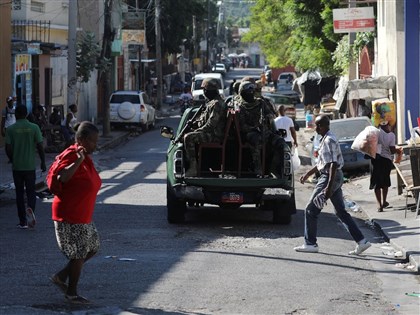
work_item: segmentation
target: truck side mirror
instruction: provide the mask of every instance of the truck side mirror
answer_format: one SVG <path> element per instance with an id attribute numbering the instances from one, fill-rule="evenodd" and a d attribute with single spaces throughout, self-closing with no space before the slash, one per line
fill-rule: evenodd
<path id="1" fill-rule="evenodd" d="M 174 139 L 174 132 L 172 128 L 168 126 L 162 126 L 160 130 L 161 136 L 165 138 Z"/>

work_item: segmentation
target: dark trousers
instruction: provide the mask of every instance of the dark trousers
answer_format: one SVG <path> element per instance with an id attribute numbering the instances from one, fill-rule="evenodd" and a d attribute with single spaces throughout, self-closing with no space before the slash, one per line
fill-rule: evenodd
<path id="1" fill-rule="evenodd" d="M 30 171 L 13 171 L 13 177 L 15 186 L 16 196 L 16 202 L 18 213 L 19 220 L 21 225 L 27 225 L 26 215 L 26 211 L 24 195 L 26 188 L 27 206 L 35 212 L 36 199 L 35 188 L 36 173 L 34 169 Z"/>

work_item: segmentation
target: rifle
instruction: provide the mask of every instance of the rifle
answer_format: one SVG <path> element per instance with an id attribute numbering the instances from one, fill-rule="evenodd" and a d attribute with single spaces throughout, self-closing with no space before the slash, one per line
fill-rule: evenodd
<path id="1" fill-rule="evenodd" d="M 191 119 L 188 120 L 184 127 L 174 140 L 174 143 L 176 143 L 180 142 L 183 138 L 185 134 L 191 127 L 196 118 L 200 115 L 206 105 L 205 101 L 204 103 L 202 103 L 198 109 L 191 118 Z"/>

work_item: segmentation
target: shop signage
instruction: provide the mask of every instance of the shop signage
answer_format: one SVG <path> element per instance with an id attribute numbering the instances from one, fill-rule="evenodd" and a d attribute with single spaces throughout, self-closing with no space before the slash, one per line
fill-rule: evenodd
<path id="1" fill-rule="evenodd" d="M 374 31 L 375 25 L 375 20 L 374 16 L 373 7 L 358 7 L 360 8 L 336 9 L 333 10 L 333 15 L 334 33 L 364 32 Z"/>

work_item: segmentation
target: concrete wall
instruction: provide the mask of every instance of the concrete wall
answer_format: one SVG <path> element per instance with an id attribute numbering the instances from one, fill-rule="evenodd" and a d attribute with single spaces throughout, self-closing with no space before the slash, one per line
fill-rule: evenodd
<path id="1" fill-rule="evenodd" d="M 67 109 L 66 107 L 67 93 L 67 56 L 51 56 L 51 68 L 53 69 L 52 74 L 52 105 L 56 105 L 63 104 L 65 108 L 65 113 Z"/>
<path id="2" fill-rule="evenodd" d="M 31 8 L 31 0 L 21 0 L 21 10 L 13 10 L 13 19 L 18 20 L 44 20 L 51 21 L 52 26 L 68 26 L 68 6 L 69 0 L 36 0 L 36 2 L 44 4 L 44 12 L 33 11 Z"/>

